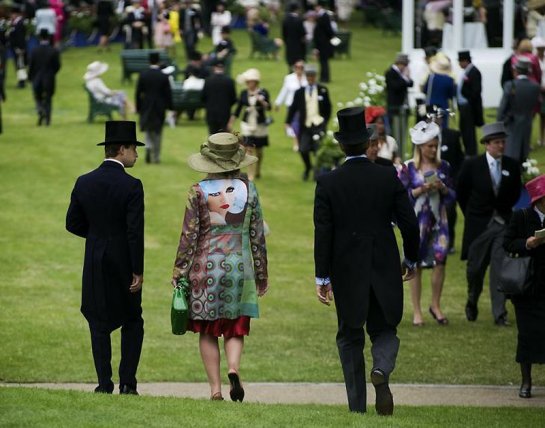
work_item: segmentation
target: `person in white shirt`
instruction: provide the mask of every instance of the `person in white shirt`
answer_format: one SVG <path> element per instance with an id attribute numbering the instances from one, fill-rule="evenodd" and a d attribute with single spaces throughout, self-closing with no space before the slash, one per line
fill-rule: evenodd
<path id="1" fill-rule="evenodd" d="M 293 72 L 285 76 L 282 87 L 274 103 L 275 105 L 275 111 L 279 110 L 281 105 L 283 104 L 288 108 L 292 103 L 295 92 L 302 87 L 308 84 L 304 71 L 304 66 L 305 64 L 303 60 L 299 60 L 294 63 L 293 68 Z M 288 132 L 288 136 L 293 139 L 293 150 L 298 151 L 299 146 L 297 137 L 298 131 L 293 132 Z M 297 114 L 291 124 L 291 129 L 297 129 L 299 118 Z"/>
<path id="2" fill-rule="evenodd" d="M 85 86 L 91 93 L 96 100 L 101 102 L 119 107 L 119 112 L 123 120 L 126 120 L 128 110 L 134 111 L 134 107 L 130 105 L 126 93 L 123 91 L 115 91 L 108 88 L 100 76 L 106 72 L 109 67 L 107 63 L 95 61 L 87 66 L 87 71 L 83 77 L 85 81 Z"/>
<path id="3" fill-rule="evenodd" d="M 222 27 L 226 26 L 230 26 L 232 18 L 231 12 L 225 8 L 226 6 L 224 2 L 220 1 L 216 6 L 216 11 L 211 14 L 212 38 L 212 42 L 215 47 L 222 40 L 221 33 Z"/>

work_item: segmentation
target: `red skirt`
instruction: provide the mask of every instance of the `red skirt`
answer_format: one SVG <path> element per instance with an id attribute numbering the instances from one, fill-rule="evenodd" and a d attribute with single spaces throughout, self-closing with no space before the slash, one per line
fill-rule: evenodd
<path id="1" fill-rule="evenodd" d="M 250 329 L 250 317 L 246 316 L 240 316 L 239 318 L 231 320 L 232 319 L 218 319 L 213 321 L 199 320 L 189 320 L 187 330 L 197 333 L 201 333 L 219 337 L 229 338 L 239 336 L 248 336 Z"/>

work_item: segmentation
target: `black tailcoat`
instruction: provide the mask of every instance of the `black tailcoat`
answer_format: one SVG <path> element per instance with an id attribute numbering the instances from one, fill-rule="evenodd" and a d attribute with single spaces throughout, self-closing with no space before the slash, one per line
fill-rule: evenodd
<path id="1" fill-rule="evenodd" d="M 385 73 L 385 77 L 387 100 L 387 108 L 389 113 L 394 113 L 399 112 L 400 107 L 406 103 L 407 98 L 408 88 L 413 86 L 413 80 L 406 81 L 394 68 L 390 67 Z"/>
<path id="2" fill-rule="evenodd" d="M 135 94 L 136 103 L 136 109 L 140 117 L 140 127 L 141 131 L 158 131 L 162 129 L 165 119 L 165 113 L 167 109 L 172 109 L 172 99 L 170 83 L 168 77 L 157 68 L 151 68 L 140 73 Z"/>
<path id="3" fill-rule="evenodd" d="M 416 262 L 419 242 L 419 230 L 417 220 L 406 191 L 393 168 L 388 168 L 375 164 L 364 158 L 356 158 L 347 161 L 338 169 L 319 177 L 316 188 L 314 210 L 315 238 L 315 277 L 325 278 L 330 277 L 339 318 L 354 328 L 360 327 L 366 322 L 371 286 L 389 325 L 395 326 L 401 321 L 403 308 L 403 291 L 399 252 L 391 220 L 395 216 L 402 235 L 405 258 Z"/>
<path id="4" fill-rule="evenodd" d="M 61 66 L 59 51 L 48 44 L 41 44 L 31 52 L 29 63 L 29 79 L 32 81 L 35 91 L 44 92 L 49 95 L 53 95 L 55 91 L 55 79 L 56 73 L 60 70 Z"/>
<path id="5" fill-rule="evenodd" d="M 335 35 L 331 26 L 331 20 L 327 11 L 321 15 L 317 18 L 316 25 L 314 29 L 313 38 L 314 47 L 318 50 L 321 58 L 329 58 L 333 57 L 334 51 L 333 45 L 331 44 L 331 40 Z"/>
<path id="6" fill-rule="evenodd" d="M 118 327 L 128 320 L 136 318 L 141 314 L 141 292 L 129 293 L 129 287 L 132 282 L 132 274 L 142 275 L 144 268 L 144 195 L 141 181 L 127 174 L 122 166 L 113 161 L 105 161 L 99 168 L 78 178 L 72 192 L 71 199 L 66 218 L 66 228 L 69 232 L 86 239 L 82 286 L 82 299 L 81 312 L 90 323 L 103 323 L 113 329 Z"/>
<path id="7" fill-rule="evenodd" d="M 230 77 L 222 73 L 215 73 L 208 77 L 205 81 L 202 93 L 202 99 L 205 105 L 207 120 L 212 120 L 227 124 L 231 114 L 231 108 L 237 102 L 237 97 L 234 80 Z"/>
<path id="8" fill-rule="evenodd" d="M 293 101 L 289 108 L 285 123 L 291 124 L 296 113 L 299 112 L 299 130 L 301 131 L 305 128 L 306 114 L 306 102 L 305 95 L 306 87 L 301 87 L 295 92 Z M 327 87 L 320 84 L 315 84 L 318 91 L 318 103 L 319 113 L 324 119 L 324 124 L 327 125 L 331 115 L 331 103 Z"/>
<path id="9" fill-rule="evenodd" d="M 441 136 L 441 158 L 449 163 L 451 167 L 451 175 L 455 182 L 456 180 L 465 156 L 462 148 L 461 139 L 461 133 L 456 130 L 448 128 L 443 128 Z"/>
<path id="10" fill-rule="evenodd" d="M 289 65 L 293 65 L 298 60 L 306 60 L 306 42 L 305 40 L 306 32 L 304 27 L 302 18 L 293 13 L 287 14 L 282 23 L 282 37 L 284 41 L 285 47 L 286 60 Z"/>
<path id="11" fill-rule="evenodd" d="M 465 223 L 461 256 L 463 260 L 467 259 L 468 251 L 471 244 L 487 227 L 495 212 L 508 223 L 512 212 L 512 208 L 520 196 L 521 186 L 520 168 L 516 161 L 506 156 L 502 156 L 502 177 L 498 193 L 495 196 L 486 154 L 466 159 L 462 165 L 456 189 L 457 199 L 465 217 Z"/>
<path id="12" fill-rule="evenodd" d="M 470 106 L 473 118 L 473 123 L 477 126 L 482 126 L 484 123 L 482 99 L 482 77 L 480 71 L 473 65 L 466 74 L 462 83 L 461 92 L 462 96 L 467 99 Z"/>

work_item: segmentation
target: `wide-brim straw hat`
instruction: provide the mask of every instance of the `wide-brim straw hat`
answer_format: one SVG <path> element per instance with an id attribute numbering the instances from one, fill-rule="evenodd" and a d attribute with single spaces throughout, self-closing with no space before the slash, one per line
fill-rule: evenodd
<path id="1" fill-rule="evenodd" d="M 441 53 L 437 53 L 433 58 L 431 62 L 430 67 L 431 71 L 438 74 L 450 74 L 452 70 L 452 66 L 450 61 L 448 57 Z"/>
<path id="2" fill-rule="evenodd" d="M 97 77 L 101 75 L 107 71 L 109 67 L 107 63 L 102 62 L 98 61 L 94 61 L 87 66 L 87 70 L 83 77 L 86 81 L 87 80 Z"/>
<path id="3" fill-rule="evenodd" d="M 241 145 L 238 137 L 232 133 L 221 132 L 209 136 L 207 141 L 201 145 L 200 153 L 191 154 L 187 161 L 190 168 L 197 171 L 207 173 L 219 173 L 237 170 L 257 162 L 259 158 L 247 154 L 245 148 Z"/>
<path id="4" fill-rule="evenodd" d="M 441 133 L 441 129 L 436 123 L 432 122 L 428 122 L 420 121 L 412 128 L 409 131 L 411 138 L 412 143 L 415 145 L 421 145 L 426 143 L 438 137 Z"/>
<path id="5" fill-rule="evenodd" d="M 249 81 L 255 81 L 260 82 L 261 78 L 259 70 L 255 69 L 256 68 L 252 68 L 247 70 L 241 74 L 237 76 L 237 83 L 241 84 L 245 83 Z"/>

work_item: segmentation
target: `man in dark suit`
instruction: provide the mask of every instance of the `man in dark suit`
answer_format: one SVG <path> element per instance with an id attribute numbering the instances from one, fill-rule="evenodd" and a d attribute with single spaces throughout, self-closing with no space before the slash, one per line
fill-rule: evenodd
<path id="1" fill-rule="evenodd" d="M 208 131 L 210 135 L 218 132 L 225 132 L 230 130 L 228 125 L 231 115 L 232 106 L 237 102 L 237 97 L 234 80 L 224 73 L 224 64 L 222 60 L 216 60 L 214 66 L 214 71 L 212 75 L 206 79 L 204 85 L 202 93 L 202 99 L 205 105 L 206 113 L 206 120 L 208 127 Z"/>
<path id="2" fill-rule="evenodd" d="M 459 127 L 461 131 L 466 155 L 473 156 L 477 154 L 476 129 L 484 124 L 482 99 L 481 93 L 482 91 L 481 76 L 481 72 L 471 63 L 470 51 L 462 51 L 458 53 L 459 64 L 463 71 L 459 78 L 457 88 L 457 102 L 460 116 L 459 123 Z"/>
<path id="3" fill-rule="evenodd" d="M 506 135 L 504 125 L 500 122 L 483 126 L 483 136 L 480 142 L 485 144 L 485 154 L 466 159 L 462 165 L 456 189 L 457 199 L 465 217 L 465 223 L 461 259 L 467 261 L 468 298 L 465 310 L 468 321 L 476 321 L 478 314 L 478 300 L 482 291 L 486 269 L 490 264 L 490 278 L 489 282 L 492 307 L 492 312 L 496 325 L 503 326 L 508 324 L 505 303 L 505 296 L 497 290 L 498 286 L 497 274 L 501 268 L 502 245 L 505 228 L 511 216 L 512 208 L 519 198 L 521 187 L 520 169 L 518 163 L 513 159 L 503 155 L 505 149 Z"/>
<path id="4" fill-rule="evenodd" d="M 40 40 L 40 44 L 31 53 L 29 64 L 29 79 L 31 80 L 36 107 L 39 116 L 38 123 L 38 127 L 45 123 L 46 127 L 50 125 L 51 119 L 52 100 L 55 90 L 55 77 L 61 66 L 59 51 L 50 45 L 50 35 L 46 29 L 42 29 L 39 36 Z"/>
<path id="5" fill-rule="evenodd" d="M 136 110 L 140 117 L 140 130 L 146 132 L 146 163 L 160 163 L 161 143 L 163 126 L 167 109 L 172 109 L 172 99 L 171 88 L 168 76 L 163 73 L 159 66 L 159 55 L 156 51 L 149 54 L 150 69 L 141 72 L 137 83 L 135 99 Z"/>
<path id="6" fill-rule="evenodd" d="M 124 170 L 133 166 L 138 158 L 136 147 L 144 145 L 136 140 L 136 122 L 110 121 L 106 123 L 105 141 L 99 144 L 105 146 L 105 161 L 96 169 L 78 178 L 71 195 L 71 199 L 66 218 L 66 230 L 86 239 L 82 286 L 82 297 L 81 312 L 89 323 L 93 355 L 98 381 L 95 392 L 112 393 L 114 388 L 112 380 L 110 333 L 121 326 L 121 357 L 119 372 L 121 394 L 137 394 L 136 373 L 140 357 L 143 339 L 143 324 L 141 304 L 141 290 L 143 282 L 144 258 L 144 195 L 141 181 L 127 174 Z"/>
<path id="7" fill-rule="evenodd" d="M 282 24 L 282 37 L 284 42 L 287 66 L 290 74 L 292 71 L 292 66 L 299 60 L 306 60 L 306 43 L 305 39 L 306 33 L 303 23 L 303 19 L 298 15 L 299 5 L 296 3 L 291 3 L 288 7 L 289 13 L 286 14 Z"/>
<path id="8" fill-rule="evenodd" d="M 333 56 L 334 52 L 331 40 L 335 35 L 331 23 L 329 12 L 325 7 L 329 4 L 327 0 L 319 0 L 315 7 L 317 15 L 316 23 L 313 34 L 313 39 L 314 47 L 318 52 L 320 67 L 320 83 L 326 83 L 330 82 L 330 74 L 329 61 Z"/>
<path id="9" fill-rule="evenodd" d="M 506 155 L 522 163 L 527 159 L 530 149 L 530 142 L 532 127 L 533 116 L 539 110 L 540 90 L 540 85 L 530 80 L 527 75 L 531 72 L 531 62 L 527 57 L 519 56 L 516 61 L 514 72 L 514 79 L 505 83 L 503 95 L 497 113 L 497 120 L 504 123 L 508 134 L 505 151 Z"/>
<path id="10" fill-rule="evenodd" d="M 402 279 L 407 280 L 414 276 L 419 242 L 418 223 L 407 194 L 394 169 L 371 162 L 365 155 L 369 136 L 365 124 L 363 107 L 343 109 L 337 113 L 340 130 L 335 135 L 347 157 L 345 163 L 335 170 L 318 178 L 315 195 L 314 212 L 315 238 L 314 252 L 317 296 L 320 302 L 329 305 L 334 294 L 338 321 L 337 343 L 347 391 L 349 409 L 354 412 L 366 412 L 365 365 L 363 355 L 365 334 L 363 328 L 365 324 L 372 343 L 371 352 L 373 359 L 371 380 L 376 390 L 376 410 L 379 415 L 391 415 L 393 411 L 393 399 L 388 384 L 390 374 L 394 368 L 399 346 L 396 334 L 403 310 L 403 294 Z M 390 222 L 394 215 L 402 235 L 405 259 L 401 264 L 395 235 Z"/>
<path id="11" fill-rule="evenodd" d="M 202 27 L 202 19 L 200 11 L 193 7 L 191 0 L 184 0 L 179 13 L 179 27 L 181 36 L 183 40 L 186 54 L 186 58 L 189 58 L 192 52 L 196 49 Z"/>
<path id="12" fill-rule="evenodd" d="M 285 123 L 286 128 L 290 130 L 291 124 L 297 112 L 299 115 L 299 128 L 298 133 L 299 149 L 305 168 L 303 175 L 303 180 L 308 180 L 312 167 L 311 158 L 310 160 L 311 153 L 317 151 L 319 140 L 325 133 L 331 114 L 331 103 L 328 90 L 325 86 L 316 83 L 317 68 L 310 63 L 305 66 L 305 74 L 307 79 L 308 85 L 300 88 L 295 92 L 293 101 L 289 108 Z M 293 133 L 292 129 L 289 133 Z"/>
<path id="13" fill-rule="evenodd" d="M 26 35 L 26 27 L 21 9 L 24 7 L 16 4 L 12 6 L 12 12 L 9 33 L 9 42 L 13 57 L 17 74 L 18 88 L 24 88 L 27 76 L 26 75 L 26 64 L 27 60 L 26 55 L 27 42 Z"/>
<path id="14" fill-rule="evenodd" d="M 399 145 L 401 155 L 404 156 L 407 144 L 406 141 L 408 114 L 408 99 L 407 101 L 408 88 L 413 86 L 413 82 L 410 77 L 408 68 L 409 60 L 407 54 L 399 53 L 396 58 L 395 61 L 385 73 L 385 77 L 388 115 L 392 131 L 392 135 Z"/>

